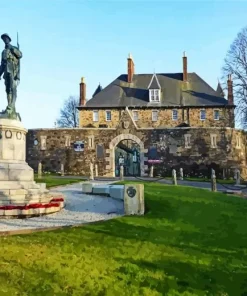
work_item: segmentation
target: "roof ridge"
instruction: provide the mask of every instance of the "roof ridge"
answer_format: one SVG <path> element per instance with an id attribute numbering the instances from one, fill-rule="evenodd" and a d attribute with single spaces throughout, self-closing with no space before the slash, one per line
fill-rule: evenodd
<path id="1" fill-rule="evenodd" d="M 174 105 L 179 106 L 183 105 L 190 106 L 198 105 L 197 106 L 227 105 L 227 100 L 223 97 L 195 72 L 188 73 L 189 77 L 188 89 L 184 92 L 185 88 L 184 84 L 182 82 L 182 72 L 174 74 L 168 73 L 159 74 L 155 73 L 149 74 L 136 74 L 132 84 L 130 86 L 126 81 L 127 74 L 122 74 L 117 77 L 86 103 L 86 106 L 91 107 L 110 106 L 108 107 L 133 106 L 149 106 L 149 89 L 162 89 L 162 94 L 161 106 L 167 106 Z M 181 90 L 182 92 L 182 98 L 181 95 Z"/>
<path id="2" fill-rule="evenodd" d="M 92 94 L 92 96 L 87 102 L 87 103 L 93 99 L 97 98 L 97 96 L 103 92 L 105 92 L 111 85 L 112 87 L 113 82 L 117 81 L 122 74 L 120 75 L 110 83 L 106 86 L 103 88 L 102 89 L 102 90 L 93 96 Z"/>
<path id="3" fill-rule="evenodd" d="M 195 74 L 201 81 L 202 82 L 206 84 L 216 95 L 218 93 L 203 79 L 197 74 L 198 73 L 193 72 L 190 74 Z"/>

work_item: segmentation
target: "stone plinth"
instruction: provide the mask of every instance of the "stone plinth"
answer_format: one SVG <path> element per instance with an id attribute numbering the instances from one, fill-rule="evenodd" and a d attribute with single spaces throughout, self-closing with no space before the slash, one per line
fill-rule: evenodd
<path id="1" fill-rule="evenodd" d="M 93 189 L 92 183 L 84 182 L 86 183 L 82 183 L 82 192 L 85 193 L 90 193 L 91 195 L 92 191 L 92 187 Z"/>
<path id="2" fill-rule="evenodd" d="M 145 210 L 144 199 L 144 185 L 142 184 L 128 184 L 124 186 L 124 205 L 125 215 L 144 215 Z"/>
<path id="3" fill-rule="evenodd" d="M 22 215 L 22 211 L 28 211 L 21 207 L 35 207 L 35 210 L 29 210 L 29 215 L 33 213 L 36 215 L 60 210 L 63 204 L 60 200 L 59 204 L 61 207 L 57 205 L 53 208 L 49 207 L 49 203 L 53 200 L 53 197 L 46 188 L 46 184 L 37 184 L 34 180 L 34 174 L 33 170 L 26 162 L 26 136 L 27 130 L 25 129 L 20 121 L 7 119 L 0 119 L 0 210 L 0 217 L 13 216 L 17 216 Z M 13 206 L 13 209 L 10 215 L 5 214 L 10 211 Z M 37 204 L 37 208 L 33 205 Z M 19 209 L 15 209 L 15 207 L 19 207 Z"/>

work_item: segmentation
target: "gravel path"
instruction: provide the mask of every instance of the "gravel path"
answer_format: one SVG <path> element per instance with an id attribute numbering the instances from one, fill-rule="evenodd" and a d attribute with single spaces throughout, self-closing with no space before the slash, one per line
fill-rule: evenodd
<path id="1" fill-rule="evenodd" d="M 65 197 L 66 204 L 64 209 L 57 213 L 44 216 L 24 219 L 0 219 L 0 232 L 14 230 L 33 229 L 62 226 L 67 226 L 103 220 L 107 220 L 116 217 L 124 215 L 124 208 L 123 201 L 116 200 L 112 198 L 81 194 L 81 183 L 77 183 L 70 185 L 55 188 L 50 192 L 61 192 Z M 105 184 L 108 182 L 96 182 L 101 184 Z"/>

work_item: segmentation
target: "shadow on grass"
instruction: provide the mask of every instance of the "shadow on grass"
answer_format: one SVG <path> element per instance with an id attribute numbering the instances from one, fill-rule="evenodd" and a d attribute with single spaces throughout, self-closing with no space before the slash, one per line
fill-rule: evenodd
<path id="1" fill-rule="evenodd" d="M 130 258 L 124 260 L 121 258 L 117 258 L 123 265 L 117 270 L 120 274 L 118 279 L 121 279 L 121 274 L 129 274 L 132 269 L 133 277 L 134 278 L 138 276 L 138 270 L 145 270 L 155 272 L 160 269 L 164 274 L 164 279 L 158 279 L 153 277 L 145 279 L 142 283 L 142 286 L 150 287 L 164 295 L 169 292 L 169 290 L 173 289 L 180 293 L 187 292 L 196 293 L 192 295 L 247 295 L 247 286 L 246 279 L 247 273 L 245 269 L 238 268 L 234 269 L 228 268 L 227 264 L 222 263 L 215 258 L 210 265 L 202 264 L 199 259 L 195 260 L 192 262 L 188 260 L 187 262 L 179 261 L 178 258 L 161 256 L 160 260 L 151 262 L 146 260 L 134 260 Z M 229 294 L 222 294 L 225 292 Z"/>

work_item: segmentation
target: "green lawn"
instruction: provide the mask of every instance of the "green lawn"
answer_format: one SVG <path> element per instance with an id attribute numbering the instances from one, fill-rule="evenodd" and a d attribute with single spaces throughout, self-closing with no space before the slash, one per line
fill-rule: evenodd
<path id="1" fill-rule="evenodd" d="M 71 184 L 84 181 L 82 178 L 75 179 L 65 178 L 59 178 L 54 175 L 45 175 L 40 179 L 39 180 L 36 174 L 35 175 L 35 181 L 38 183 L 45 183 L 47 184 L 47 188 L 49 188 L 62 185 Z"/>
<path id="2" fill-rule="evenodd" d="M 205 182 L 211 182 L 211 179 L 206 178 L 192 177 L 185 177 L 184 180 L 187 181 Z M 237 183 L 234 181 L 236 180 L 224 179 L 217 179 L 217 182 L 221 184 L 229 184 L 229 185 Z M 246 181 L 241 180 L 241 184 L 243 185 L 246 185 Z M 171 181 L 172 177 L 167 177 L 164 179 L 170 179 Z M 179 180 L 179 176 L 177 176 L 178 181 Z M 158 178 L 157 176 L 156 178 Z"/>
<path id="3" fill-rule="evenodd" d="M 148 213 L 143 217 L 125 217 L 86 226 L 18 236 L 0 237 L 1 250 L 0 255 L 0 295 L 52 295 L 76 295 L 80 296 L 89 295 L 127 295 L 131 296 L 148 295 L 213 295 L 231 295 L 236 296 L 247 295 L 247 201 L 240 198 L 188 187 L 179 187 L 165 185 L 145 183 L 145 199 Z"/>

